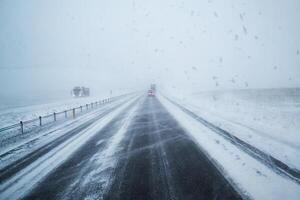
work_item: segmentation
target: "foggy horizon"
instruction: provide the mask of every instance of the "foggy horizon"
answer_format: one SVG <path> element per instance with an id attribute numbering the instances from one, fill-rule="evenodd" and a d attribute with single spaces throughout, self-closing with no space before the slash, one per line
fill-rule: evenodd
<path id="1" fill-rule="evenodd" d="M 149 1 L 125 0 L 0 0 L 0 200 L 40 199 L 67 200 L 81 199 L 90 200 L 213 200 L 283 200 L 299 200 L 300 192 L 300 0 L 153 0 Z"/>
<path id="2" fill-rule="evenodd" d="M 91 88 L 93 94 L 115 91 L 125 88 L 129 91 L 146 89 L 151 83 L 156 83 L 159 87 L 169 90 L 187 90 L 193 92 L 212 90 L 260 88 L 292 88 L 300 86 L 300 52 L 300 13 L 300 2 L 296 0 L 283 1 L 259 0 L 249 2 L 233 0 L 224 2 L 215 0 L 201 1 L 154 1 L 148 2 L 140 1 L 111 1 L 107 2 L 97 1 L 31 1 L 0 1 L 0 22 L 1 26 L 0 39 L 0 83 L 3 88 L 10 88 L 1 91 L 1 96 L 10 97 L 60 91 L 68 92 L 75 86 L 86 86 Z"/>

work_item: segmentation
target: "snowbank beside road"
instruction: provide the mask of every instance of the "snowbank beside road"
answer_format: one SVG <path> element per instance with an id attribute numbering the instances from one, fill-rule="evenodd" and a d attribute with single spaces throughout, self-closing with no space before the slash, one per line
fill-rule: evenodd
<path id="1" fill-rule="evenodd" d="M 48 174 L 64 162 L 89 140 L 93 138 L 96 134 L 117 116 L 124 110 L 132 103 L 138 98 L 133 98 L 133 99 L 125 103 L 116 109 L 106 115 L 90 126 L 56 147 L 44 155 L 40 157 L 35 161 L 19 172 L 14 176 L 3 183 L 0 188 L 1 197 L 5 199 L 19 199 L 30 191 Z"/>
<path id="2" fill-rule="evenodd" d="M 33 131 L 28 134 L 19 135 L 16 137 L 6 140 L 1 140 L 5 135 L 0 136 L 0 159 L 1 157 L 0 169 L 12 162 L 30 153 L 55 140 L 60 137 L 66 135 L 70 131 L 89 123 L 89 121 L 92 121 L 115 107 L 122 105 L 129 101 L 133 97 L 127 97 L 129 98 L 124 98 L 110 103 L 91 111 L 72 120 L 59 122 L 51 126 L 47 126 L 37 130 Z"/>
<path id="3" fill-rule="evenodd" d="M 299 132 L 300 128 L 300 89 L 265 89 L 263 90 L 248 90 L 224 91 L 204 92 L 186 96 L 173 96 L 176 101 L 185 107 L 212 123 L 236 136 L 246 142 L 269 154 L 285 163 L 291 167 L 300 170 L 300 136 Z"/>
<path id="4" fill-rule="evenodd" d="M 178 122 L 191 136 L 199 146 L 219 169 L 223 174 L 237 189 L 242 194 L 247 198 L 248 197 L 255 199 L 263 199 L 261 200 L 270 199 L 298 199 L 300 195 L 300 185 L 293 181 L 276 173 L 270 168 L 266 166 L 237 147 L 229 141 L 225 139 L 193 118 L 188 115 L 175 105 L 171 103 L 163 97 L 159 96 L 160 100 L 166 108 L 174 117 Z"/>
<path id="5" fill-rule="evenodd" d="M 3 127 L 18 123 L 19 121 L 23 121 L 30 120 L 34 118 L 38 118 L 38 116 L 42 116 L 50 114 L 53 114 L 53 112 L 58 112 L 66 110 L 83 105 L 89 104 L 103 99 L 108 98 L 108 96 L 99 96 L 95 97 L 75 98 L 70 99 L 62 100 L 40 104 L 24 106 L 18 106 L 14 107 L 2 108 L 0 111 L 0 128 Z"/>

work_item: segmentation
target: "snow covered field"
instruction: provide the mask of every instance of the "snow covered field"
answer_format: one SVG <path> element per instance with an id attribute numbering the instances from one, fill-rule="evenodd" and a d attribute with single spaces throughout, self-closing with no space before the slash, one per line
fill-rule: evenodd
<path id="1" fill-rule="evenodd" d="M 81 98 L 69 98 L 62 100 L 48 100 L 50 101 L 45 100 L 42 104 L 38 103 L 33 105 L 23 105 L 21 101 L 18 105 L 14 105 L 14 107 L 10 106 L 2 106 L 0 110 L 0 128 L 3 127 L 11 125 L 20 122 L 18 121 L 23 121 L 30 120 L 34 118 L 38 118 L 38 116 L 42 116 L 46 115 L 51 114 L 54 112 L 58 112 L 88 104 L 104 99 L 109 97 L 106 95 L 89 97 Z"/>
<path id="2" fill-rule="evenodd" d="M 115 107 L 115 109 L 105 115 L 101 118 L 97 119 L 96 123 L 94 123 L 86 129 L 79 131 L 78 134 L 71 135 L 70 139 L 62 143 L 53 149 L 43 156 L 42 156 L 15 176 L 14 178 L 2 184 L 0 188 L 1 192 L 1 198 L 8 199 L 19 199 L 23 195 L 31 190 L 35 186 L 39 183 L 39 181 L 49 173 L 60 165 L 89 140 L 96 134 L 106 125 L 111 121 L 125 108 L 137 98 L 133 98 L 132 100 L 122 103 L 121 106 L 116 107 L 110 104 L 106 107 Z M 49 131 L 51 135 L 47 134 L 41 136 L 43 137 L 38 138 L 38 146 L 35 148 L 39 148 L 49 141 L 53 141 L 64 133 L 72 128 L 67 126 L 53 131 Z M 18 153 L 21 154 L 27 154 L 37 149 L 30 148 L 30 145 L 20 145 L 19 150 L 25 148 Z M 12 162 L 13 158 L 9 160 L 6 160 L 6 162 Z M 81 119 L 82 123 L 87 119 Z M 115 136 L 119 137 L 120 133 Z M 95 113 L 90 116 L 92 118 Z M 14 152 L 15 155 L 19 152 Z M 11 184 L 15 182 L 18 184 Z M 115 140 L 120 138 L 114 138 Z M 2 168 L 4 166 L 0 166 Z"/>
<path id="3" fill-rule="evenodd" d="M 259 90 L 246 90 L 218 91 L 197 93 L 189 96 L 173 96 L 178 102 L 209 121 L 214 124 L 252 145 L 266 152 L 287 164 L 291 167 L 300 170 L 300 108 L 300 89 L 263 89 Z"/>
<path id="4" fill-rule="evenodd" d="M 172 96 L 174 100 L 203 118 L 234 135 L 244 141 L 287 164 L 290 167 L 299 169 L 300 156 L 299 143 L 300 137 L 298 132 L 300 111 L 299 106 L 300 98 L 299 89 L 279 89 L 275 90 L 261 90 L 214 92 L 199 93 L 194 95 L 177 97 Z M 258 199 L 298 199 L 300 192 L 300 188 L 298 184 L 288 178 L 277 173 L 271 168 L 259 161 L 243 150 L 205 126 L 192 118 L 175 105 L 171 103 L 166 99 L 160 96 L 160 100 L 167 109 L 190 134 L 211 159 L 220 169 L 225 177 L 243 193 L 251 198 Z"/>
<path id="5" fill-rule="evenodd" d="M 289 126 L 288 120 L 293 119 L 297 120 L 299 112 L 299 89 L 279 89 L 277 90 L 254 90 L 210 92 L 182 96 L 169 94 L 165 97 L 161 95 L 157 95 L 158 102 L 154 97 L 145 97 L 136 102 L 138 95 L 133 94 L 104 105 L 84 115 L 80 115 L 73 120 L 60 123 L 35 133 L 25 134 L 12 143 L 8 143 L 0 148 L 1 160 L 0 168 L 6 170 L 6 174 L 10 174 L 12 164 L 21 171 L 4 182 L 0 189 L 4 197 L 14 194 L 13 198 L 29 194 L 33 188 L 40 192 L 39 188 L 49 188 L 49 184 L 55 187 L 56 183 L 52 181 L 57 179 L 48 175 L 60 167 L 60 172 L 63 181 L 65 174 L 72 172 L 74 166 L 73 161 L 78 159 L 76 167 L 78 171 L 74 172 L 72 182 L 68 182 L 64 187 L 63 197 L 70 197 L 81 189 L 100 196 L 110 191 L 106 188 L 113 188 L 111 195 L 120 190 L 118 184 L 127 181 L 127 175 L 131 174 L 133 189 L 141 177 L 149 177 L 146 169 L 147 163 L 157 163 L 150 159 L 160 158 L 146 154 L 160 149 L 162 157 L 168 165 L 160 165 L 167 167 L 164 172 L 172 180 L 184 180 L 181 173 L 176 179 L 176 172 L 186 168 L 176 168 L 178 164 L 191 167 L 186 169 L 190 174 L 183 173 L 185 177 L 190 175 L 189 180 L 203 180 L 201 167 L 203 163 L 199 157 L 193 157 L 192 146 L 199 148 L 217 170 L 244 199 L 298 199 L 300 192 L 298 174 L 289 174 L 288 170 L 278 167 L 277 163 L 272 164 L 271 156 L 293 168 L 299 169 L 299 147 L 297 131 L 298 125 L 296 121 Z M 186 108 L 210 123 L 242 140 L 267 154 L 267 159 L 259 154 L 257 158 L 246 146 L 240 146 L 233 141 L 224 137 L 214 129 L 185 112 L 182 107 Z M 117 168 L 124 165 L 117 162 L 128 161 L 132 155 L 131 167 Z M 280 130 L 284 130 L 284 126 L 281 121 L 286 124 L 291 132 L 280 135 Z M 90 190 L 92 184 L 104 186 L 101 190 Z M 28 160 L 29 164 L 22 166 L 17 164 Z M 295 140 L 284 138 L 289 133 Z M 125 144 L 136 148 L 126 150 Z M 136 171 L 139 167 L 142 173 L 136 176 Z M 160 170 L 152 172 L 156 176 Z M 176 184 L 172 184 L 171 188 L 177 188 Z M 272 136 L 272 130 L 278 131 Z M 47 177 L 47 181 L 38 182 Z M 273 122 L 277 127 L 269 125 Z M 89 155 L 82 160 L 84 154 Z M 70 165 L 70 170 L 64 167 Z M 148 187 L 154 187 L 152 182 Z M 183 142 L 190 140 L 189 144 Z M 178 131 L 182 127 L 183 132 Z M 152 143 L 155 137 L 157 141 Z M 195 166 L 196 161 L 200 165 Z M 207 175 L 209 170 L 203 174 Z M 112 181 L 118 183 L 113 185 Z M 47 195 L 53 194 L 49 191 Z M 146 137 L 146 132 L 150 138 Z"/>
<path id="6" fill-rule="evenodd" d="M 19 149 L 12 154 L 11 155 L 14 158 L 5 159 L 1 159 L 0 167 L 4 166 L 9 162 L 16 159 L 21 157 L 25 153 L 27 154 L 46 144 L 60 136 L 65 134 L 69 130 L 71 130 L 77 127 L 84 126 L 84 124 L 88 124 L 92 119 L 96 119 L 99 114 L 104 113 L 117 106 L 124 104 L 134 96 L 130 95 L 127 97 L 121 98 L 115 101 L 106 104 L 90 111 L 77 116 L 75 119 L 69 120 L 63 120 L 53 123 L 47 124 L 41 127 L 36 128 L 29 131 L 24 134 L 20 134 L 18 131 L 10 132 L 3 132 L 0 136 L 0 154 L 2 155 L 16 148 Z"/>

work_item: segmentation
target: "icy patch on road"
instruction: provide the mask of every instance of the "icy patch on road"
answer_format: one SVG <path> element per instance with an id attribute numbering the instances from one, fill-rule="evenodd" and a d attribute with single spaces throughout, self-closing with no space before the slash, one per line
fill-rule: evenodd
<path id="1" fill-rule="evenodd" d="M 134 99 L 126 103 L 120 107 L 105 116 L 88 128 L 82 131 L 78 134 L 68 140 L 55 148 L 28 166 L 11 178 L 3 183 L 0 187 L 1 198 L 6 199 L 18 199 L 22 197 L 32 190 L 45 176 L 64 162 L 82 146 L 102 129 L 106 125 L 122 112 L 126 107 L 136 100 L 136 97 Z"/>
<path id="2" fill-rule="evenodd" d="M 168 101 L 163 97 L 159 96 L 160 101 L 179 123 L 191 136 L 195 141 L 211 159 L 232 184 L 238 188 L 244 195 L 249 196 L 255 199 L 263 199 L 261 200 L 270 199 L 274 200 L 289 199 L 299 199 L 300 193 L 300 185 L 286 178 L 279 175 L 252 157 L 247 154 L 225 139 L 189 116 L 176 106 Z"/>

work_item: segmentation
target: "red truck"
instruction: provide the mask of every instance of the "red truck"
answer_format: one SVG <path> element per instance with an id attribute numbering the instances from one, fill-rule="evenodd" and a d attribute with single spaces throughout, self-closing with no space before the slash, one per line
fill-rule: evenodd
<path id="1" fill-rule="evenodd" d="M 151 97 L 155 97 L 156 89 L 156 85 L 155 84 L 151 84 L 150 89 L 148 91 L 148 96 Z"/>

